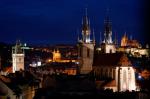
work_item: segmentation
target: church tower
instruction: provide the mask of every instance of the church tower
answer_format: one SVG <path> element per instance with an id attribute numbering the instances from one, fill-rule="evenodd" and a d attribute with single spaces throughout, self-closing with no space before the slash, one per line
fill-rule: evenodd
<path id="1" fill-rule="evenodd" d="M 81 41 L 79 38 L 78 45 L 78 49 L 79 65 L 80 69 L 78 70 L 80 70 L 80 74 L 87 74 L 92 71 L 93 58 L 94 52 L 95 40 L 93 39 L 92 41 L 90 37 L 91 33 L 90 25 L 87 14 L 87 8 L 86 10 L 86 14 L 83 19 L 82 24 L 82 36 Z M 94 36 L 93 37 L 94 39 Z"/>
<path id="2" fill-rule="evenodd" d="M 17 41 L 15 46 L 12 47 L 12 59 L 13 65 L 12 63 L 13 67 L 13 73 L 15 73 L 15 71 L 24 70 L 24 55 L 25 57 L 24 53 L 24 49 L 23 49 L 21 44 L 20 41 Z"/>
<path id="3" fill-rule="evenodd" d="M 112 26 L 109 16 L 107 15 L 104 21 L 104 39 L 102 45 L 101 43 L 102 51 L 105 53 L 115 53 L 116 52 L 116 48 L 114 42 L 112 40 Z"/>

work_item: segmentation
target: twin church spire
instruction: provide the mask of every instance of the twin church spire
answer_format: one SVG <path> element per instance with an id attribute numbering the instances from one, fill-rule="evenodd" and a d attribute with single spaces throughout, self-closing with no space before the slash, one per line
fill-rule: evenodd
<path id="1" fill-rule="evenodd" d="M 95 37 L 94 30 L 92 31 L 93 33 L 93 40 L 91 40 L 91 32 L 90 23 L 87 13 L 87 7 L 85 10 L 85 14 L 82 20 L 82 37 L 81 41 L 85 43 L 90 43 L 94 42 L 95 44 Z M 105 25 L 104 30 L 104 38 L 103 43 L 110 44 L 112 44 L 113 43 L 112 38 L 112 26 L 110 18 L 108 14 L 107 15 L 104 21 L 104 27 Z M 78 41 L 80 39 L 78 36 Z"/>

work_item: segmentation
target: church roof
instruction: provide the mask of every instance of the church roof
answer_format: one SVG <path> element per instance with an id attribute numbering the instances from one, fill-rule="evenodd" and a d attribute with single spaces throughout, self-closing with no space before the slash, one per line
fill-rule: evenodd
<path id="1" fill-rule="evenodd" d="M 94 55 L 93 66 L 131 66 L 131 62 L 129 61 L 127 56 L 123 53 L 106 53 L 108 54 L 100 53 L 99 54 L 97 53 L 95 54 Z"/>
<path id="2" fill-rule="evenodd" d="M 111 81 L 105 84 L 104 87 L 116 87 L 116 80 L 111 80 Z"/>

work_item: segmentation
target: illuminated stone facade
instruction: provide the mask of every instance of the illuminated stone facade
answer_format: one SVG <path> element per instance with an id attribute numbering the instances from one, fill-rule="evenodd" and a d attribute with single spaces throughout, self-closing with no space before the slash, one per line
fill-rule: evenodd
<path id="1" fill-rule="evenodd" d="M 93 57 L 94 53 L 93 55 L 94 48 L 94 44 L 92 43 L 88 44 L 84 43 L 80 43 L 79 46 L 79 55 L 80 53 L 79 59 L 80 73 L 83 74 L 87 74 L 91 72 L 92 71 Z"/>
<path id="2" fill-rule="evenodd" d="M 108 89 L 113 89 L 114 93 L 116 91 L 123 91 L 130 90 L 128 91 L 136 90 L 135 73 L 131 63 L 130 62 L 125 54 L 119 53 L 113 53 L 115 54 L 111 53 L 113 54 L 103 54 L 95 55 L 94 60 L 93 69 L 93 73 L 96 79 L 99 80 L 105 81 L 108 83 L 104 83 L 104 86 L 103 86 L 105 89 L 110 88 Z M 111 81 L 106 81 L 109 79 L 111 79 Z"/>
<path id="3" fill-rule="evenodd" d="M 101 46 L 102 52 L 105 53 L 116 53 L 116 48 L 114 44 L 109 44 L 103 43 Z"/>
<path id="4" fill-rule="evenodd" d="M 139 48 L 140 46 L 139 42 L 136 40 L 132 39 L 128 39 L 128 38 L 126 34 L 127 33 L 125 33 L 121 40 L 121 47 L 130 47 Z"/>
<path id="5" fill-rule="evenodd" d="M 134 57 L 140 57 L 144 56 L 149 57 L 149 55 L 150 49 L 148 48 L 142 48 L 128 47 L 119 47 L 118 49 L 117 47 L 117 52 L 124 52 L 128 54 L 129 54 Z"/>
<path id="6" fill-rule="evenodd" d="M 130 61 L 128 59 L 126 55 L 125 57 L 125 53 L 121 58 L 119 62 L 117 67 L 116 68 L 116 77 L 115 78 L 117 87 L 117 91 L 123 91 L 130 90 L 128 91 L 136 90 L 135 74 L 135 73 Z"/>
<path id="7" fill-rule="evenodd" d="M 124 52 L 133 56 L 134 57 L 140 57 L 144 56 L 149 57 L 149 48 L 147 44 L 146 47 L 147 48 L 142 47 L 141 45 L 137 40 L 129 39 L 128 38 L 126 34 L 127 33 L 125 33 L 121 40 L 121 45 L 118 49 L 117 47 L 117 52 Z"/>
<path id="8" fill-rule="evenodd" d="M 24 70 L 24 55 L 25 57 L 24 53 L 24 49 L 23 49 L 21 44 L 20 41 L 17 41 L 15 46 L 13 47 L 12 48 L 12 60 L 13 70 L 13 74 L 15 71 Z"/>
<path id="9" fill-rule="evenodd" d="M 54 50 L 53 53 L 53 62 L 57 62 L 61 60 L 61 54 L 57 48 L 57 51 Z"/>
<path id="10" fill-rule="evenodd" d="M 121 47 L 126 47 L 127 46 L 128 38 L 126 34 L 127 33 L 125 33 L 121 40 Z"/>
<path id="11" fill-rule="evenodd" d="M 73 59 L 64 59 L 60 56 L 62 56 L 60 50 L 59 52 L 58 48 L 56 52 L 55 50 L 52 52 L 53 56 L 53 60 L 49 59 L 46 61 L 51 62 L 55 62 L 64 63 L 73 62 L 77 62 L 77 60 Z"/>

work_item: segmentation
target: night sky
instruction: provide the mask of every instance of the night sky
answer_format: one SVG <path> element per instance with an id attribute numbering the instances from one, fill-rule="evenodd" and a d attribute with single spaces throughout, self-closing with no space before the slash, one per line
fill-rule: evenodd
<path id="1" fill-rule="evenodd" d="M 88 16 L 90 20 L 91 27 L 92 31 L 94 29 L 96 37 L 96 41 L 99 42 L 100 32 L 102 32 L 103 34 L 104 28 L 104 19 L 106 15 L 106 9 L 109 8 L 110 10 L 109 14 L 111 18 L 112 22 L 113 36 L 116 32 L 119 41 L 124 32 L 127 32 L 128 35 L 132 35 L 133 38 L 139 40 L 140 42 L 144 42 L 143 29 L 144 24 L 143 19 L 143 8 L 144 6 L 142 0 L 1 0 L 0 3 L 0 42 L 13 43 L 17 40 L 15 39 L 19 39 L 23 42 L 25 42 L 28 44 L 61 44 L 59 43 L 68 44 L 76 43 L 78 34 L 77 32 L 78 30 L 81 34 L 82 18 L 85 14 L 85 8 L 89 9 L 88 10 Z"/>

